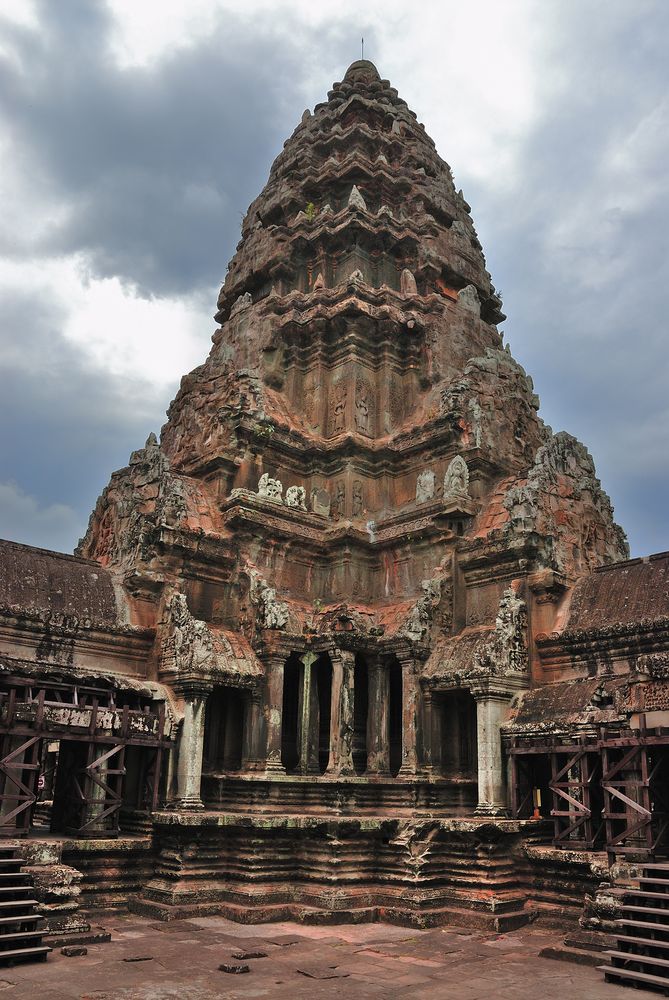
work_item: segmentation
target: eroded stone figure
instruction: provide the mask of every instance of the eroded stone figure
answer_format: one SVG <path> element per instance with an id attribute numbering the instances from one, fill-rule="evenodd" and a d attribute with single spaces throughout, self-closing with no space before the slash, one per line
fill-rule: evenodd
<path id="1" fill-rule="evenodd" d="M 358 480 L 353 481 L 352 496 L 352 510 L 353 516 L 357 516 L 363 513 L 364 506 L 364 502 L 362 482 Z"/>
<path id="2" fill-rule="evenodd" d="M 304 487 L 300 486 L 292 486 L 287 489 L 285 497 L 285 502 L 286 506 L 303 509 L 306 510 L 306 491 Z"/>
<path id="3" fill-rule="evenodd" d="M 434 498 L 436 486 L 436 478 L 435 473 L 431 470 L 425 470 L 417 476 L 416 493 L 416 503 L 424 503 Z"/>
<path id="4" fill-rule="evenodd" d="M 443 486 L 443 493 L 444 497 L 469 495 L 469 473 L 467 465 L 465 461 L 460 455 L 456 455 L 451 461 L 446 471 Z"/>
<path id="5" fill-rule="evenodd" d="M 345 488 L 345 484 L 343 480 L 339 480 L 336 485 L 336 491 L 334 500 L 332 506 L 333 515 L 337 518 L 343 517 L 345 513 L 346 493 Z"/>
<path id="6" fill-rule="evenodd" d="M 358 392 L 356 400 L 356 415 L 355 413 L 356 428 L 363 433 L 368 433 L 369 429 L 369 404 L 366 391 L 364 388 Z"/>
<path id="7" fill-rule="evenodd" d="M 332 422 L 332 428 L 334 432 L 344 430 L 345 426 L 346 405 L 348 392 L 345 384 L 339 383 L 335 388 Z"/>
<path id="8" fill-rule="evenodd" d="M 266 472 L 260 478 L 258 485 L 258 495 L 274 502 L 282 503 L 282 497 L 283 487 L 280 480 L 271 478 Z"/>

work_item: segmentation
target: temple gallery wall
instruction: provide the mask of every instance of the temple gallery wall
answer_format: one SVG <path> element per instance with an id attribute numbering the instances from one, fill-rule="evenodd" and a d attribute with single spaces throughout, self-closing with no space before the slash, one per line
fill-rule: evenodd
<path id="1" fill-rule="evenodd" d="M 667 856 L 669 773 L 669 554 L 629 560 L 628 546 L 584 444 L 543 424 L 532 381 L 507 349 L 497 325 L 505 318 L 463 194 L 417 117 L 370 62 L 358 61 L 312 112 L 307 111 L 273 164 L 266 185 L 249 209 L 216 306 L 217 329 L 209 357 L 182 380 L 159 439 L 153 434 L 108 481 L 74 556 L 0 541 L 0 833 L 25 856 L 36 876 L 53 940 L 86 926 L 95 909 L 129 907 L 162 919 L 212 912 L 252 922 L 292 918 L 305 921 L 388 920 L 421 926 L 451 922 L 508 930 L 533 920 L 596 932 L 610 931 L 615 914 L 598 887 Z"/>

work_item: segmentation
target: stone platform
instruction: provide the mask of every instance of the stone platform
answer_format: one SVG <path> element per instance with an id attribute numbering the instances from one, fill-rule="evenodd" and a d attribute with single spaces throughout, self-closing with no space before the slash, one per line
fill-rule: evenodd
<path id="1" fill-rule="evenodd" d="M 455 924 L 505 931 L 527 924 L 536 915 L 519 875 L 516 856 L 523 840 L 538 826 L 532 821 L 417 817 L 411 818 L 319 816 L 275 816 L 201 811 L 197 812 L 164 812 L 154 815 L 154 833 L 157 850 L 155 875 L 131 904 L 132 910 L 164 920 L 215 913 L 240 922 L 265 922 L 290 919 L 309 924 L 361 923 L 380 920 L 415 927 Z"/>

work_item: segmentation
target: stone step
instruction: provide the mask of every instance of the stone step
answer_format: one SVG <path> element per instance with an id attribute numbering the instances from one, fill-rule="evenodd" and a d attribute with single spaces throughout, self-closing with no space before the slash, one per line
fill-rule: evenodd
<path id="1" fill-rule="evenodd" d="M 30 876 L 19 871 L 12 871 L 8 872 L 0 870 L 0 887 L 11 885 L 23 886 L 24 885 L 30 885 L 31 881 Z"/>
<path id="2" fill-rule="evenodd" d="M 629 944 L 637 948 L 652 948 L 669 955 L 669 939 L 665 940 L 656 939 L 631 935 L 618 935 L 617 938 L 618 945 Z"/>
<path id="3" fill-rule="evenodd" d="M 2 932 L 2 927 L 8 926 L 12 924 L 23 923 L 33 923 L 35 924 L 44 919 L 39 913 L 31 913 L 22 915 L 4 916 L 0 917 L 0 935 Z"/>
<path id="4" fill-rule="evenodd" d="M 0 917 L 6 910 L 31 909 L 38 906 L 38 900 L 31 898 L 19 900 L 6 900 L 0 901 Z"/>
<path id="5" fill-rule="evenodd" d="M 9 857 L 0 857 L 0 872 L 11 871 L 18 871 L 23 866 L 24 862 L 23 858 Z"/>
<path id="6" fill-rule="evenodd" d="M 631 913 L 640 915 L 657 916 L 664 919 L 657 922 L 661 924 L 666 923 L 669 930 L 669 909 L 662 907 L 655 907 L 639 905 L 631 905 L 625 904 L 623 907 L 623 914 Z"/>
<path id="7" fill-rule="evenodd" d="M 667 978 L 637 971 L 611 967 L 612 966 L 598 966 L 599 970 L 604 973 L 605 978 L 607 982 L 627 984 L 633 983 L 658 987 L 665 991 L 669 991 L 669 978 Z"/>
<path id="8" fill-rule="evenodd" d="M 4 951 L 0 951 L 0 965 L 12 964 L 22 961 L 28 961 L 46 960 L 47 955 L 51 952 L 51 948 L 45 945 L 23 948 Z"/>
<path id="9" fill-rule="evenodd" d="M 0 932 L 0 954 L 1 954 L 5 944 L 4 943 L 30 939 L 38 939 L 40 944 L 44 935 L 44 929 L 39 930 L 15 931 L 8 933 Z"/>
<path id="10" fill-rule="evenodd" d="M 633 905 L 648 906 L 669 910 L 669 894 L 658 891 L 634 890 L 627 890 L 622 894 L 624 899 L 623 906 L 632 905 L 632 900 L 635 900 Z"/>
<path id="11" fill-rule="evenodd" d="M 655 892 L 665 892 L 669 893 L 669 878 L 644 877 L 639 877 L 639 882 L 641 886 L 656 887 Z"/>
<path id="12" fill-rule="evenodd" d="M 574 948 L 563 945 L 556 945 L 554 946 L 548 946 L 540 950 L 539 956 L 545 958 L 570 962 L 577 964 L 594 967 L 598 966 L 602 959 L 602 951 L 591 951 L 580 948 Z"/>
<path id="13" fill-rule="evenodd" d="M 648 931 L 659 932 L 664 935 L 669 935 L 669 926 L 659 923 L 628 918 L 622 918 L 614 922 L 621 927 L 626 927 L 643 931 Z"/>
<path id="14" fill-rule="evenodd" d="M 635 952 L 627 952 L 616 950 L 609 950 L 604 953 L 612 962 L 617 967 L 613 961 L 636 962 L 643 965 L 648 965 L 657 966 L 669 970 L 669 959 L 665 959 L 657 956 L 646 956 L 638 954 Z"/>

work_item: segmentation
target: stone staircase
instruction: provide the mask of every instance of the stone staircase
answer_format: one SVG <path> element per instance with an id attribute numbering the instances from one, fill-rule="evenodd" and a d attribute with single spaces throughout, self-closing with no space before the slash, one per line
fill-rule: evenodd
<path id="1" fill-rule="evenodd" d="M 664 992 L 669 996 L 669 863 L 651 863 L 643 865 L 643 874 L 639 879 L 639 887 L 625 890 L 623 899 L 622 918 L 618 920 L 617 947 L 606 952 L 610 964 L 598 967 L 603 971 L 608 982 Z"/>
<path id="2" fill-rule="evenodd" d="M 51 948 L 43 944 L 43 919 L 36 908 L 38 905 L 30 875 L 21 871 L 23 860 L 15 856 L 15 849 L 11 846 L 0 846 L 0 965 L 13 965 L 14 963 L 45 960 Z"/>

